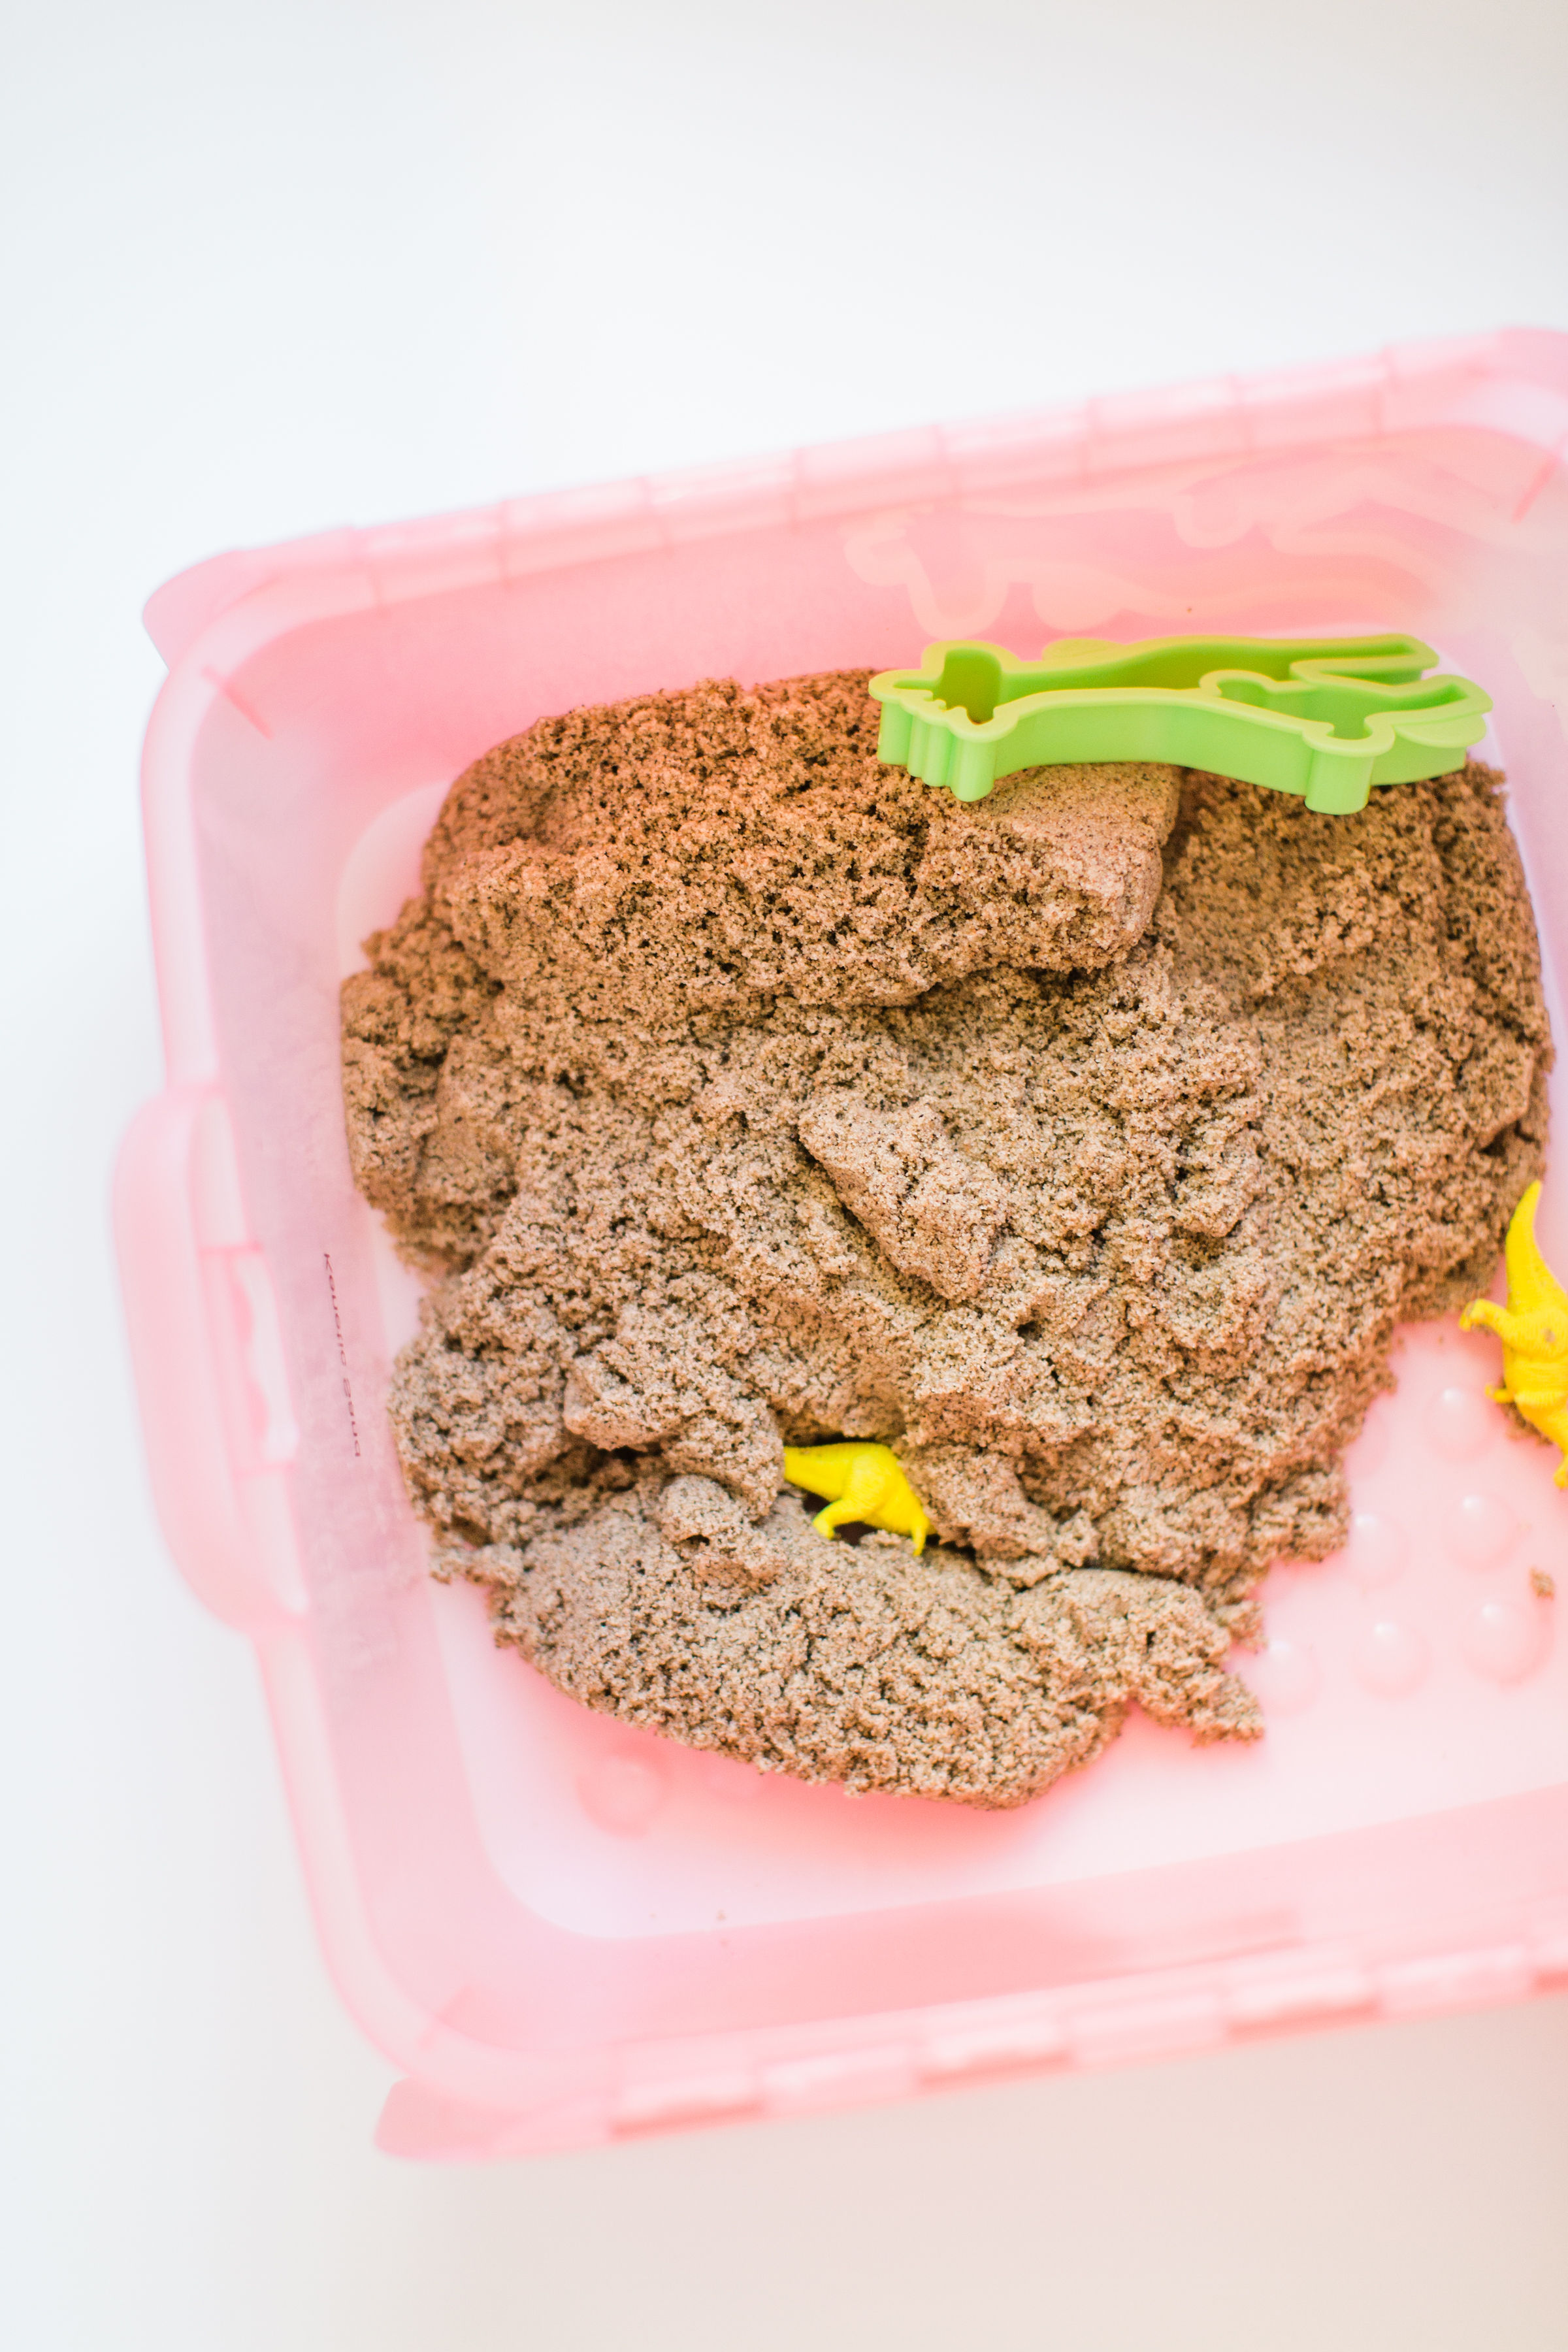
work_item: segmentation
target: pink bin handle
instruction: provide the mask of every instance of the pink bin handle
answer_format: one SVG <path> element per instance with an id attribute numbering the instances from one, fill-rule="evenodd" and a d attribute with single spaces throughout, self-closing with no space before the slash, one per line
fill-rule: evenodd
<path id="1" fill-rule="evenodd" d="M 243 1511 L 226 1430 L 217 1349 L 204 1278 L 196 1206 L 196 1154 L 203 1121 L 226 1120 L 221 1096 L 207 1088 L 174 1088 L 146 1103 L 132 1119 L 122 1141 L 114 1181 L 113 1220 L 133 1365 L 156 1512 L 175 1561 L 197 1597 L 225 1622 L 253 1633 L 287 1621 L 289 1613 L 271 1587 Z"/>

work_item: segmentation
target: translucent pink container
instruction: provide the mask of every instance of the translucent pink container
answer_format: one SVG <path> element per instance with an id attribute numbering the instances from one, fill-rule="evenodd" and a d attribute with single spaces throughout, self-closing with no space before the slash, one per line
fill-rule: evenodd
<path id="1" fill-rule="evenodd" d="M 380 2134 L 399 2153 L 472 2157 L 544 2149 L 678 2124 L 902 2095 L 993 2072 L 1129 2059 L 1317 2021 L 1510 1998 L 1568 1977 L 1568 1507 L 1544 1445 L 1514 1442 L 1482 1394 L 1496 1349 L 1447 1325 L 1413 1332 L 1352 1458 L 1356 1536 L 1337 1561 L 1275 1571 L 1266 1590 L 1270 1647 L 1242 1665 L 1265 1700 L 1269 1736 L 1253 1749 L 1199 1749 L 1139 1718 L 1101 1761 L 1010 1815 L 806 1788 L 640 1735 L 582 1710 L 489 1641 L 480 1596 L 430 1582 L 382 1412 L 390 1357 L 412 1327 L 416 1290 L 350 1181 L 337 1071 L 337 989 L 364 932 L 397 911 L 442 790 L 473 756 L 545 713 L 729 672 L 749 681 L 845 665 L 910 663 L 929 637 L 984 635 L 1031 653 L 1050 635 L 1413 630 L 1496 697 L 1495 737 L 1547 952 L 1555 1034 L 1568 1045 L 1557 973 L 1568 949 L 1568 338 L 1513 332 L 1300 375 L 1105 402 L 1077 412 L 940 429 L 216 559 L 161 590 L 147 620 L 171 667 L 145 752 L 146 834 L 170 1078 L 128 1134 L 117 1184 L 120 1251 L 153 1475 L 167 1539 L 197 1593 L 258 1643 L 323 1943 L 352 2011 L 404 2071 Z M 1568 1270 L 1568 1188 L 1549 1180 L 1540 1233 Z"/>

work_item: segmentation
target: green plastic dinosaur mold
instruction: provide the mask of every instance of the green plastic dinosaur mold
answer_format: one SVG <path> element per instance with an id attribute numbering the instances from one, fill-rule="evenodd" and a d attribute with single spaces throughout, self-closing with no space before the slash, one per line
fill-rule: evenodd
<path id="1" fill-rule="evenodd" d="M 1296 640 L 1188 636 L 1122 644 L 1087 638 L 1058 640 L 1033 663 L 985 642 L 950 641 L 927 646 L 919 670 L 888 671 L 872 677 L 869 691 L 882 705 L 878 756 L 968 802 L 982 799 L 1007 774 L 1039 765 L 1104 761 L 1159 761 L 1211 771 L 1303 797 L 1309 809 L 1338 814 L 1363 808 L 1371 788 L 1446 773 L 1481 735 L 1491 698 L 1462 677 L 1423 675 L 1437 659 L 1433 649 L 1409 635 L 1374 637 Z"/>

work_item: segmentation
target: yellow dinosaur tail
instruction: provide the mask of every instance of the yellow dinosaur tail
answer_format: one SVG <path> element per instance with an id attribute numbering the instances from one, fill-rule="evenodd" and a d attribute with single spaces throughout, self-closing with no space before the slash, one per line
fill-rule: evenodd
<path id="1" fill-rule="evenodd" d="M 1523 1194 L 1509 1225 L 1505 1246 L 1509 1306 L 1521 1313 L 1552 1303 L 1563 1296 L 1534 1240 L 1534 1218 L 1542 1186 L 1536 1181 Z"/>

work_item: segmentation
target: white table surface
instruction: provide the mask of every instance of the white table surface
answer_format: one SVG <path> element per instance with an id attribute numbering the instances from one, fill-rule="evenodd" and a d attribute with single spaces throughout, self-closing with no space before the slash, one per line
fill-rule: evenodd
<path id="1" fill-rule="evenodd" d="M 343 2017 L 317 1956 L 248 1652 L 185 1595 L 151 1520 L 107 1234 L 107 1174 L 119 1130 L 161 1078 L 134 786 L 138 741 L 160 672 L 136 615 L 161 578 L 219 548 L 792 443 L 1514 323 L 1568 327 L 1568 14 L 1558 0 L 1076 1 L 630 0 L 16 0 L 4 36 L 0 442 L 8 461 L 4 564 L 4 1210 L 10 1239 L 5 1455 L 5 2161 L 0 2335 L 20 2352 L 460 2352 L 926 2347 L 1059 2352 L 1559 2352 L 1568 2341 L 1568 2001 L 1276 2043 L 1180 2064 L 965 2093 L 938 2102 L 474 2171 L 400 2167 L 370 2147 L 390 2071 Z M 945 289 L 949 330 L 908 358 L 883 287 Z"/>

